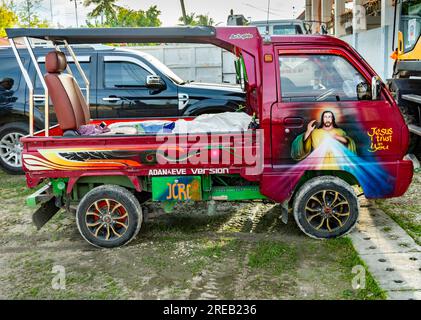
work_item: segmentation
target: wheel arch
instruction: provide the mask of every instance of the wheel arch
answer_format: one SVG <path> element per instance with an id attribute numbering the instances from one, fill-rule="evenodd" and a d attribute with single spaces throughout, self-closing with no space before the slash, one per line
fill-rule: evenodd
<path id="1" fill-rule="evenodd" d="M 358 179 L 352 174 L 344 170 L 306 170 L 300 179 L 294 187 L 294 191 L 290 199 L 289 204 L 292 204 L 298 191 L 302 186 L 306 182 L 311 179 L 316 177 L 327 176 L 333 176 L 337 177 L 341 179 L 350 185 L 360 185 Z"/>
<path id="2" fill-rule="evenodd" d="M 103 185 L 116 185 L 139 193 L 145 190 L 146 188 L 142 180 L 137 177 L 130 176 L 124 175 L 110 175 L 108 176 L 85 176 L 70 178 L 67 183 L 66 193 L 72 197 L 72 200 L 79 200 L 87 193 L 94 188 Z"/>

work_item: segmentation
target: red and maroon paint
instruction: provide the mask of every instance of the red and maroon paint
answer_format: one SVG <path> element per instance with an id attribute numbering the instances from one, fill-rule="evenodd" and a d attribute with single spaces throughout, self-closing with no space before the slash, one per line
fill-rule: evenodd
<path id="1" fill-rule="evenodd" d="M 50 137 L 44 137 L 42 131 L 35 136 L 24 138 L 23 163 L 29 187 L 34 187 L 46 178 L 70 177 L 71 181 L 67 190 L 82 176 L 127 175 L 134 182 L 137 177 L 162 173 L 172 175 L 218 174 L 239 174 L 247 180 L 259 181 L 262 194 L 278 202 L 283 202 L 291 196 L 298 182 L 306 171 L 333 170 L 320 164 L 323 155 L 316 153 L 300 161 L 291 158 L 291 146 L 295 138 L 304 132 L 307 124 L 314 119 L 320 119 L 322 113 L 328 110 L 334 113 L 337 123 L 356 144 L 356 152 L 348 152 L 339 145 L 333 146 L 337 153 L 337 170 L 347 172 L 356 178 L 361 185 L 367 197 L 375 198 L 400 196 L 407 190 L 412 178 L 412 163 L 403 159 L 409 143 L 409 131 L 394 100 L 386 88 L 382 87 L 380 100 L 324 102 L 282 102 L 280 91 L 279 56 L 285 54 L 293 55 L 323 53 L 340 56 L 347 60 L 370 83 L 372 77 L 376 75 L 372 68 L 345 42 L 329 36 L 273 36 L 270 43 L 264 43 L 256 28 L 248 27 L 216 27 L 216 38 L 205 38 L 200 41 L 217 45 L 243 57 L 248 78 L 245 88 L 247 96 L 247 106 L 250 113 L 255 113 L 258 118 L 263 135 L 262 140 L 253 138 L 254 133 L 238 134 L 243 139 L 250 139 L 254 141 L 248 150 L 234 145 L 232 141 L 221 148 L 221 144 L 215 143 L 205 150 L 210 158 L 219 157 L 222 152 L 238 153 L 253 152 L 260 155 L 262 170 L 247 174 L 247 169 L 255 165 L 244 162 L 193 164 L 174 161 L 163 164 L 158 163 L 156 153 L 162 143 L 155 135 L 123 136 L 64 137 L 58 126 L 50 130 Z M 182 147 L 175 144 L 180 156 L 192 146 L 193 142 Z M 107 124 L 124 121 L 120 119 L 106 120 Z M 302 119 L 302 123 L 287 120 L 298 117 Z M 97 123 L 102 120 L 96 120 L 91 123 Z"/>

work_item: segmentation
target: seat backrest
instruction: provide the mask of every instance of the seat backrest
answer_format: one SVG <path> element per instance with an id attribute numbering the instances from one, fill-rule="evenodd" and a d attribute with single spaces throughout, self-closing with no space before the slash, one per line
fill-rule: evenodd
<path id="1" fill-rule="evenodd" d="M 49 95 L 55 111 L 59 125 L 62 130 L 76 130 L 82 125 L 88 124 L 90 120 L 90 113 L 89 108 L 83 96 L 80 88 L 72 75 L 63 73 L 67 66 L 67 62 L 64 53 L 57 51 L 51 51 L 46 55 L 45 64 L 46 70 L 47 72 L 44 77 L 48 90 Z"/>

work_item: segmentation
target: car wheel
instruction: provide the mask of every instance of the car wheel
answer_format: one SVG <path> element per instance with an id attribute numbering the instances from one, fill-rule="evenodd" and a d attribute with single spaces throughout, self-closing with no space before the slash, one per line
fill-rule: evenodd
<path id="1" fill-rule="evenodd" d="M 349 233 L 356 224 L 359 214 L 358 200 L 352 187 L 340 178 L 332 176 L 323 176 L 313 178 L 304 183 L 298 191 L 293 203 L 293 211 L 295 220 L 300 229 L 310 237 L 318 239 L 325 239 L 339 237 Z"/>
<path id="2" fill-rule="evenodd" d="M 24 123 L 20 122 L 12 122 L 14 123 L 9 123 L 1 127 L 0 132 L 0 166 L 7 172 L 11 174 L 23 174 L 21 155 L 23 147 L 19 139 L 28 134 L 28 125 Z"/>
<path id="3" fill-rule="evenodd" d="M 88 192 L 81 200 L 77 208 L 76 219 L 78 229 L 84 239 L 94 246 L 104 248 L 110 248 L 123 246 L 135 238 L 139 231 L 142 223 L 143 217 L 141 206 L 135 196 L 125 188 L 114 185 L 104 185 L 95 188 Z"/>

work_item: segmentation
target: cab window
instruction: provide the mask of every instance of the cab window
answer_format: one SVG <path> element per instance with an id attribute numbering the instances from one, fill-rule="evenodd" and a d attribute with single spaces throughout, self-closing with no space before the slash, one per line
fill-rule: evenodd
<path id="1" fill-rule="evenodd" d="M 361 91 L 368 92 L 368 85 L 362 75 L 346 60 L 343 57 L 335 55 L 300 55 L 298 56 L 284 55 L 279 56 L 280 72 L 281 97 L 284 102 L 293 102 L 300 101 L 305 102 L 310 101 L 343 101 L 366 100 L 371 98 L 367 95 L 361 94 Z"/>

